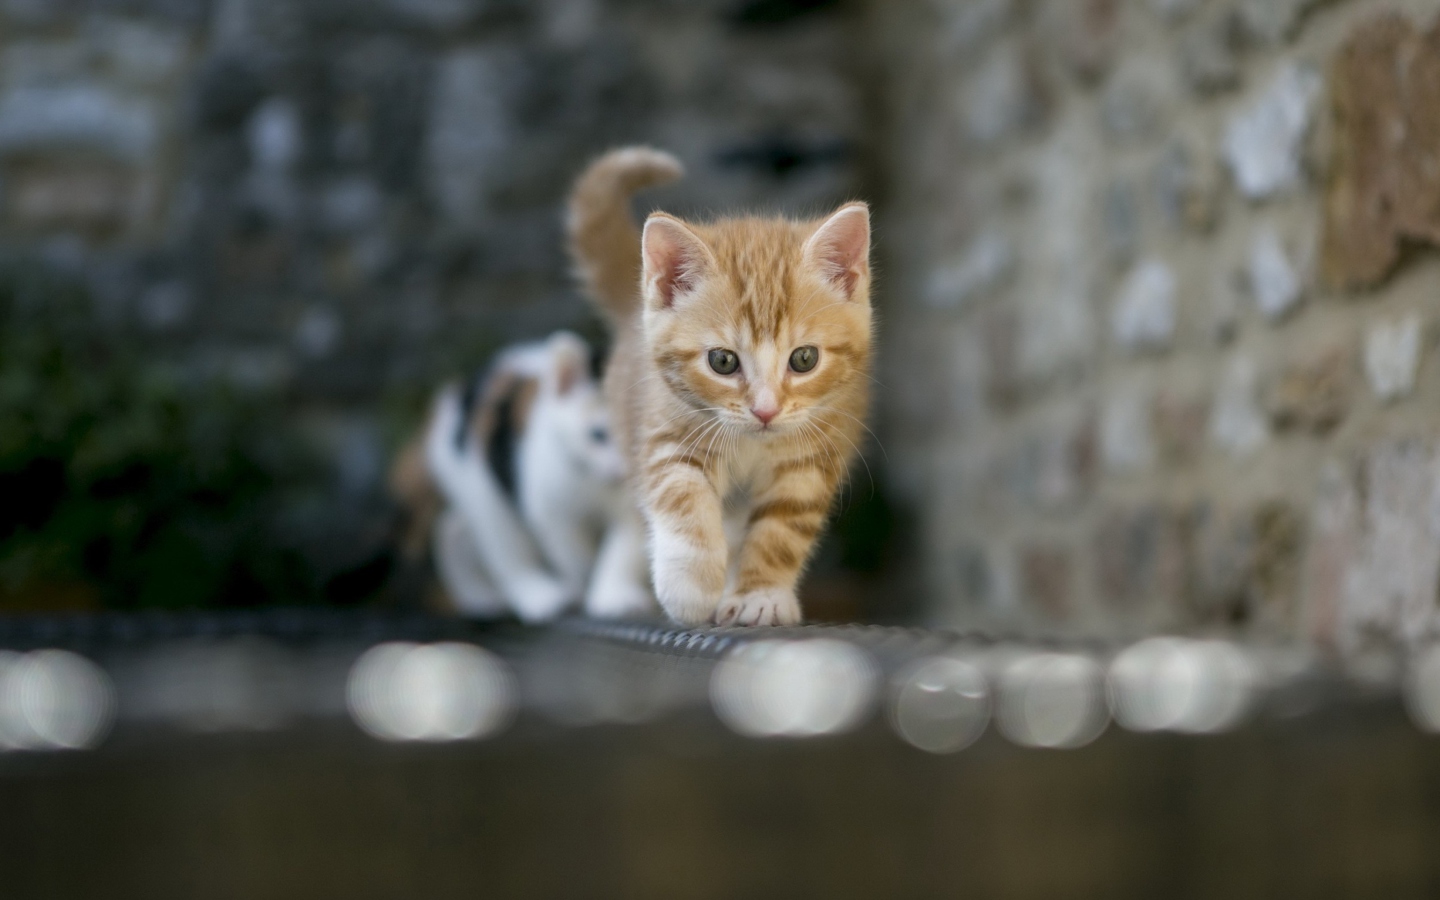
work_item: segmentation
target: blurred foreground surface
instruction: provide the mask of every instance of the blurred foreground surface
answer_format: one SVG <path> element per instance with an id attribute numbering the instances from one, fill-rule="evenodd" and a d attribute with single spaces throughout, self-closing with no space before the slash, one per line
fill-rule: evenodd
<path id="1" fill-rule="evenodd" d="M 7 621 L 1 629 L 0 721 L 0 862 L 7 897 L 392 897 L 396 896 L 837 897 L 1260 897 L 1434 896 L 1440 881 L 1440 754 L 1435 754 L 1432 666 L 1423 659 L 1344 674 L 1284 650 L 1202 642 L 1049 648 L 984 637 L 899 629 L 814 627 L 777 632 L 676 632 L 650 626 L 565 623 L 552 629 L 478 628 L 436 619 L 286 611 L 264 614 Z M 94 748 L 41 753 L 43 735 Z"/>

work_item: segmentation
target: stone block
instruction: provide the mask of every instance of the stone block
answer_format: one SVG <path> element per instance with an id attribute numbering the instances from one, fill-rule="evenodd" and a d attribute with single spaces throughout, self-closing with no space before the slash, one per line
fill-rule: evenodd
<path id="1" fill-rule="evenodd" d="M 342 234 L 355 234 L 374 226 L 384 207 L 384 196 L 373 180 L 362 176 L 350 176 L 334 180 L 325 186 L 319 197 L 319 211 L 322 224 L 331 232 Z"/>
<path id="2" fill-rule="evenodd" d="M 1052 418 L 999 454 L 995 461 L 997 472 L 1009 495 L 1019 506 L 1047 510 L 1062 508 L 1073 504 L 1089 491 L 1095 472 L 1096 440 L 1094 416 L 1084 409 Z"/>
<path id="3" fill-rule="evenodd" d="M 1285 62 L 1257 95 L 1240 109 L 1228 123 L 1224 141 L 1224 152 L 1237 186 L 1246 197 L 1258 199 L 1298 187 L 1303 179 L 1301 160 L 1304 139 L 1309 131 L 1315 99 L 1321 90 L 1321 81 L 1317 73 L 1292 62 Z"/>
<path id="4" fill-rule="evenodd" d="M 161 136 L 159 114 L 154 104 L 147 100 L 125 95 L 102 85 L 77 83 L 58 86 L 21 86 L 8 89 L 0 97 L 0 154 L 30 153 L 42 155 L 74 150 L 89 152 L 131 163 L 148 163 L 158 149 Z"/>
<path id="5" fill-rule="evenodd" d="M 1105 240 L 1110 256 L 1119 263 L 1127 263 L 1133 258 L 1140 236 L 1139 202 L 1135 185 L 1125 181 L 1114 181 L 1104 189 L 1101 199 L 1101 219 Z"/>
<path id="6" fill-rule="evenodd" d="M 1139 508 L 1112 510 L 1103 516 L 1095 532 L 1095 565 L 1098 595 L 1103 604 L 1113 609 L 1130 612 L 1150 604 L 1176 604 L 1183 597 L 1188 565 L 1183 524 L 1175 513 L 1157 506 L 1144 506 Z"/>
<path id="7" fill-rule="evenodd" d="M 1182 77 L 1191 90 L 1198 94 L 1206 95 L 1235 88 L 1240 82 L 1240 60 L 1241 26 L 1239 18 L 1232 8 L 1222 7 L 1188 27 L 1181 35 L 1178 48 L 1179 66 Z"/>
<path id="8" fill-rule="evenodd" d="M 999 144 L 1038 122 L 1043 113 L 1043 103 L 1032 67 L 1019 45 L 1012 43 L 1002 43 L 990 51 L 981 66 L 971 77 L 965 89 L 963 103 L 963 120 L 966 136 L 977 146 L 990 147 Z"/>
<path id="9" fill-rule="evenodd" d="M 1364 366 L 1367 379 L 1375 395 L 1382 400 L 1389 401 L 1408 395 L 1414 390 L 1420 357 L 1422 328 L 1419 314 L 1411 314 L 1398 319 L 1374 323 L 1366 332 L 1364 348 Z"/>
<path id="10" fill-rule="evenodd" d="M 1181 20 L 1195 11 L 1201 4 L 1203 0 L 1150 0 L 1149 6 L 1165 20 L 1172 22 Z"/>
<path id="11" fill-rule="evenodd" d="M 1298 429 L 1322 436 L 1334 429 L 1346 416 L 1351 402 L 1354 364 L 1353 354 L 1346 348 L 1335 347 L 1323 350 L 1310 357 L 1291 363 L 1284 368 L 1270 390 L 1268 405 L 1273 425 L 1280 430 Z"/>
<path id="12" fill-rule="evenodd" d="M 1330 0 L 1241 0 L 1238 10 L 1247 37 L 1256 42 L 1275 45 L 1288 41 L 1296 34 L 1304 18 L 1311 10 L 1324 4 Z"/>
<path id="13" fill-rule="evenodd" d="M 1191 606 L 1202 621 L 1249 625 L 1259 620 L 1278 625 L 1288 623 L 1299 581 L 1304 528 L 1301 516 L 1287 503 L 1276 500 L 1237 510 L 1201 506 L 1194 511 L 1190 524 L 1192 555 Z"/>
<path id="14" fill-rule="evenodd" d="M 1342 646 L 1355 647 L 1369 635 L 1377 634 L 1413 642 L 1434 633 L 1436 625 L 1437 580 L 1440 575 L 1440 467 L 1433 441 L 1413 437 L 1381 442 L 1371 448 L 1362 458 L 1360 480 L 1362 501 L 1358 547 L 1345 575 L 1338 629 Z"/>
<path id="15" fill-rule="evenodd" d="M 1198 459 L 1203 450 L 1211 407 L 1207 398 L 1163 389 L 1154 398 L 1151 413 L 1152 430 L 1160 458 L 1166 462 L 1186 464 Z"/>
<path id="16" fill-rule="evenodd" d="M 1102 123 L 1110 136 L 1122 141 L 1137 141 L 1152 137 L 1164 129 L 1168 115 L 1174 104 L 1176 92 L 1172 84 L 1173 70 L 1164 59 L 1138 55 L 1126 60 L 1110 76 L 1102 92 L 1100 107 Z"/>
<path id="17" fill-rule="evenodd" d="M 165 83 L 180 74 L 190 53 L 190 40 L 185 32 L 177 28 L 160 26 L 152 22 L 108 16 L 87 20 L 85 28 L 87 39 L 100 63 L 109 75 L 124 83 L 142 88 L 151 88 Z"/>
<path id="18" fill-rule="evenodd" d="M 982 608 L 992 605 L 996 593 L 995 574 L 987 553 L 983 546 L 975 543 L 964 543 L 955 551 L 954 558 L 956 573 L 956 580 L 962 602 L 974 608 Z"/>
<path id="19" fill-rule="evenodd" d="M 145 196 L 140 178 L 124 167 L 77 163 L 70 165 L 27 166 L 11 174 L 5 193 L 7 210 L 12 223 L 21 228 L 43 230 L 70 228 L 88 232 L 110 232 L 133 224 L 145 211 Z"/>
<path id="20" fill-rule="evenodd" d="M 1330 77 L 1334 130 L 1334 156 L 1326 201 L 1322 261 L 1327 281 L 1342 287 L 1373 285 L 1384 279 L 1398 263 L 1405 245 L 1415 243 L 1440 244 L 1440 172 L 1434 150 L 1440 143 L 1440 22 L 1422 34 L 1400 15 L 1385 15 L 1357 29 L 1335 57 Z"/>
<path id="21" fill-rule="evenodd" d="M 1208 429 L 1210 440 L 1235 458 L 1247 456 L 1263 445 L 1269 438 L 1268 423 L 1257 402 L 1257 374 L 1254 364 L 1248 357 L 1237 356 L 1229 362 L 1221 375 L 1212 406 Z"/>
<path id="22" fill-rule="evenodd" d="M 1302 565 L 1303 631 L 1310 639 L 1331 648 L 1337 648 L 1341 641 L 1341 619 L 1345 605 L 1346 582 L 1359 554 L 1361 503 L 1353 467 L 1348 467 L 1331 460 L 1322 468 L 1310 521 L 1309 538 Z"/>
<path id="23" fill-rule="evenodd" d="M 1112 308 L 1111 330 L 1114 341 L 1123 348 L 1132 352 L 1167 348 L 1173 339 L 1177 320 L 1176 278 L 1168 265 L 1157 259 L 1149 258 L 1137 263 L 1123 282 Z"/>
<path id="24" fill-rule="evenodd" d="M 1079 279 L 1069 284 L 1056 285 L 1056 291 L 1046 294 L 1024 292 L 1019 299 L 1019 365 L 1022 378 L 1032 383 L 1077 370 L 1094 356 L 1097 340 L 1093 309 L 1086 286 Z"/>
<path id="25" fill-rule="evenodd" d="M 515 137 L 507 108 L 507 98 L 515 84 L 514 62 L 502 52 L 486 48 L 457 50 L 441 61 L 437 69 L 425 150 L 431 193 L 445 216 L 460 224 L 474 224 L 487 204 L 491 178 L 496 176 L 498 165 L 506 148 Z"/>
<path id="26" fill-rule="evenodd" d="M 1244 295 L 1248 293 L 1247 278 L 1239 271 L 1217 268 L 1212 274 L 1204 315 L 1204 326 L 1206 334 L 1214 343 L 1222 345 L 1231 342 L 1239 332 L 1240 317 L 1244 299 Z"/>
<path id="27" fill-rule="evenodd" d="M 1153 179 L 1159 207 L 1165 220 L 1174 227 L 1207 233 L 1214 225 L 1218 214 L 1220 188 L 1220 171 L 1213 154 L 1202 149 L 1197 142 L 1176 138 L 1167 145 L 1155 167 Z"/>
<path id="28" fill-rule="evenodd" d="M 987 230 L 976 236 L 954 260 L 933 268 L 925 285 L 924 296 L 928 306 L 941 309 L 953 309 L 962 308 L 999 287 L 1014 272 L 1015 256 L 1011 241 L 999 230 Z"/>
<path id="29" fill-rule="evenodd" d="M 1096 79 L 1104 73 L 1115 57 L 1118 41 L 1119 0 L 1048 0 L 1040 14 L 1040 25 L 1046 46 L 1067 72 L 1085 81 Z"/>
<path id="30" fill-rule="evenodd" d="M 1132 473 L 1146 468 L 1153 464 L 1155 456 L 1154 442 L 1152 436 L 1149 392 L 1143 386 L 1131 385 L 1113 391 L 1103 405 L 1100 420 L 1100 457 L 1107 471 L 1117 474 Z"/>
<path id="31" fill-rule="evenodd" d="M 1019 320 L 1012 309 L 995 309 L 988 312 L 981 321 L 986 365 L 986 392 L 991 404 L 998 408 L 1009 408 L 1019 400 L 1021 392 L 1021 380 L 1019 366 Z"/>
<path id="32" fill-rule="evenodd" d="M 1074 607 L 1073 589 L 1073 567 L 1071 555 L 1065 547 L 1045 543 L 1031 543 L 1021 547 L 1019 554 L 1020 587 L 1025 600 L 1030 606 L 1049 618 L 1062 619 L 1068 617 Z"/>
<path id="33" fill-rule="evenodd" d="M 970 57 L 987 42 L 991 40 L 1011 22 L 1016 0 L 943 0 L 929 5 L 935 13 L 939 47 L 946 56 Z"/>
<path id="34" fill-rule="evenodd" d="M 1248 262 L 1249 290 L 1258 310 L 1270 321 L 1279 320 L 1294 309 L 1303 297 L 1303 280 L 1296 264 L 1292 260 L 1277 231 L 1271 226 L 1265 225 L 1258 228 L 1251 241 Z"/>
<path id="35" fill-rule="evenodd" d="M 193 292 L 184 281 L 173 279 L 151 285 L 140 293 L 136 303 L 139 320 L 144 327 L 152 331 L 165 331 L 178 327 L 190 317 L 194 304 Z"/>
<path id="36" fill-rule="evenodd" d="M 15 40 L 0 50 L 0 77 L 6 87 L 38 87 L 64 85 L 84 80 L 89 74 L 94 50 L 88 42 L 72 37 L 61 39 L 33 40 Z"/>

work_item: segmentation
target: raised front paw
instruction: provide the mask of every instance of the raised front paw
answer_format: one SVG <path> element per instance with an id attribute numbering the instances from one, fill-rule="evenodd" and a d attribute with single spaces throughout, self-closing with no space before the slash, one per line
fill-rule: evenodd
<path id="1" fill-rule="evenodd" d="M 745 593 L 729 595 L 723 599 L 715 611 L 714 622 L 718 625 L 754 626 L 759 625 L 795 625 L 801 622 L 801 608 L 793 590 L 784 587 L 756 589 Z"/>

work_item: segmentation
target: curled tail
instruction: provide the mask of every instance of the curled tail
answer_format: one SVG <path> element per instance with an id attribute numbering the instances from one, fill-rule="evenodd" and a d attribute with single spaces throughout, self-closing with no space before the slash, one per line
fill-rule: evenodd
<path id="1" fill-rule="evenodd" d="M 640 232 L 632 217 L 629 202 L 632 195 L 645 188 L 673 181 L 683 173 L 682 165 L 672 155 L 646 147 L 629 147 L 610 151 L 590 164 L 577 181 L 570 197 L 567 224 L 571 252 L 583 285 L 593 300 L 613 322 L 624 321 L 638 305 L 641 261 Z"/>

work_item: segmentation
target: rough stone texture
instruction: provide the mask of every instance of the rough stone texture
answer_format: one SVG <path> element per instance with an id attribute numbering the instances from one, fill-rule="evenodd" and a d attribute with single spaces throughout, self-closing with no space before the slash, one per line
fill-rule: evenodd
<path id="1" fill-rule="evenodd" d="M 1241 0 L 1238 10 L 1247 35 L 1254 40 L 1276 45 L 1292 37 L 1307 13 L 1328 0 Z"/>
<path id="2" fill-rule="evenodd" d="M 1358 524 L 1359 539 L 1354 558 L 1347 567 L 1338 628 L 1341 644 L 1358 645 L 1368 636 L 1397 633 L 1411 642 L 1432 633 L 1436 622 L 1437 579 L 1440 575 L 1440 521 L 1435 514 L 1440 498 L 1440 464 L 1432 442 L 1411 438 L 1381 443 L 1371 449 L 1362 462 L 1363 507 Z"/>
<path id="3" fill-rule="evenodd" d="M 925 293 L 927 301 L 936 308 L 959 308 L 995 289 L 1012 273 L 1014 265 L 1014 250 L 1009 240 L 1000 232 L 988 231 L 973 239 L 955 260 L 936 267 L 931 273 L 926 285 Z"/>
<path id="4" fill-rule="evenodd" d="M 1397 265 L 1405 242 L 1440 244 L 1440 167 L 1435 154 L 1440 142 L 1440 22 L 1423 33 L 1401 16 L 1383 16 L 1357 29 L 1335 57 L 1330 75 L 1336 149 L 1326 205 L 1324 265 L 1329 282 L 1338 286 L 1352 287 L 1376 284 Z"/>
<path id="5" fill-rule="evenodd" d="M 949 369 L 948 395 L 978 398 L 965 423 L 907 449 L 936 459 L 980 461 L 942 495 L 913 494 L 936 527 L 937 616 L 958 623 L 1035 623 L 1063 582 L 1065 628 L 1110 635 L 1193 629 L 1315 640 L 1340 653 L 1368 652 L 1435 633 L 1440 581 L 1440 390 L 1433 381 L 1435 303 L 1440 287 L 1440 81 L 1440 0 L 1384 4 L 1303 0 L 1119 0 L 1098 42 L 1080 28 L 1085 5 L 1044 0 L 985 15 L 964 51 L 915 52 L 894 67 L 892 97 L 913 99 L 879 148 L 893 199 L 880 232 L 922 245 L 924 265 L 912 275 L 891 248 L 881 332 L 905 322 L 892 352 L 907 353 L 942 322 L 948 345 L 984 348 Z M 966 140 L 963 104 L 994 59 L 1030 46 L 1036 112 L 991 145 Z M 983 549 L 989 589 L 983 606 L 964 601 L 952 561 L 957 535 Z M 881 389 L 898 434 L 922 434 L 935 409 Z M 880 4 L 874 22 L 902 47 L 900 7 Z M 1076 66 L 1067 54 L 1089 46 L 1100 63 Z"/>
<path id="6" fill-rule="evenodd" d="M 1257 374 L 1253 363 L 1246 357 L 1237 357 L 1228 364 L 1220 376 L 1209 425 L 1210 437 L 1215 444 L 1237 457 L 1242 457 L 1259 448 L 1269 436 L 1269 428 L 1257 402 Z"/>
<path id="7" fill-rule="evenodd" d="M 1190 463 L 1199 458 L 1203 450 L 1210 410 L 1208 398 L 1173 391 L 1163 391 L 1155 397 L 1151 413 L 1153 433 L 1161 458 L 1168 462 L 1182 464 Z"/>
<path id="8" fill-rule="evenodd" d="M 1273 625 L 1285 622 L 1298 585 L 1303 526 L 1300 515 L 1281 501 L 1269 501 L 1239 512 L 1202 507 L 1194 512 L 1191 524 L 1193 563 L 1191 596 L 1197 616 L 1204 622 L 1252 623 L 1259 619 Z"/>
<path id="9" fill-rule="evenodd" d="M 1303 285 L 1301 276 L 1275 229 L 1267 225 L 1260 228 L 1252 239 L 1248 261 L 1249 288 L 1257 308 L 1267 319 L 1276 320 L 1288 314 L 1302 298 Z"/>
<path id="10" fill-rule="evenodd" d="M 1302 142 L 1309 128 L 1314 101 L 1320 90 L 1320 78 L 1315 72 L 1292 63 L 1282 65 L 1262 91 L 1231 119 L 1225 134 L 1225 154 L 1239 189 L 1248 197 L 1257 199 L 1300 186 L 1302 178 Z"/>
<path id="11" fill-rule="evenodd" d="M 1112 62 L 1117 49 L 1118 25 L 1122 4 L 1119 0 L 1048 0 L 1041 11 L 1041 28 L 1047 43 L 1067 70 L 1083 81 L 1090 81 L 1102 75 Z"/>
<path id="12" fill-rule="evenodd" d="M 1352 354 L 1345 348 L 1332 348 L 1285 367 L 1271 389 L 1268 406 L 1276 429 L 1299 429 L 1322 435 L 1337 426 L 1348 412 L 1352 390 L 1354 363 Z"/>
<path id="13" fill-rule="evenodd" d="M 1065 618 L 1070 612 L 1070 605 L 1074 599 L 1074 591 L 1072 586 L 1073 568 L 1071 554 L 1063 547 L 1035 543 L 1022 549 L 1019 563 L 1022 592 L 1029 604 L 1048 617 Z"/>
<path id="14" fill-rule="evenodd" d="M 1408 395 L 1414 390 L 1421 349 L 1421 321 L 1418 315 L 1412 314 L 1397 320 L 1377 323 L 1371 326 L 1365 335 L 1364 366 L 1367 378 L 1373 392 L 1382 400 L 1392 400 Z"/>
<path id="15" fill-rule="evenodd" d="M 1218 203 L 1220 191 L 1220 173 L 1213 155 L 1196 148 L 1193 142 L 1177 138 L 1168 144 L 1156 166 L 1153 177 L 1160 207 L 1170 225 L 1207 233 L 1214 225 L 1218 215 Z"/>
<path id="16" fill-rule="evenodd" d="M 1177 284 L 1172 270 L 1161 260 L 1147 259 L 1138 263 L 1126 278 L 1115 301 L 1111 322 L 1113 338 L 1122 347 L 1133 351 L 1164 348 L 1170 343 L 1176 328 L 1177 304 L 1176 296 Z"/>
<path id="17" fill-rule="evenodd" d="M 1041 100 L 1030 63 L 1018 46 L 1002 45 L 990 54 L 967 92 L 964 103 L 964 121 L 968 137 L 977 144 L 988 147 L 999 143 L 1035 123 L 1043 112 Z"/>
<path id="18" fill-rule="evenodd" d="M 1213 13 L 1188 27 L 1181 39 L 1179 49 L 1180 71 L 1188 86 L 1197 93 L 1206 94 L 1238 87 L 1240 77 L 1240 60 L 1241 26 L 1239 17 L 1232 8 L 1221 7 Z"/>
<path id="19" fill-rule="evenodd" d="M 1116 390 L 1107 400 L 1102 411 L 1100 429 L 1100 456 L 1107 470 L 1116 473 L 1133 472 L 1151 465 L 1155 456 L 1154 442 L 1151 435 L 1151 409 L 1149 396 L 1141 387 L 1127 386 Z"/>
<path id="20" fill-rule="evenodd" d="M 1104 517 L 1097 531 L 1095 550 L 1098 595 L 1101 603 L 1109 607 L 1136 613 L 1146 606 L 1174 604 L 1182 594 L 1186 578 L 1185 531 L 1178 515 L 1161 507 L 1145 507 L 1138 509 L 1112 511 Z"/>

